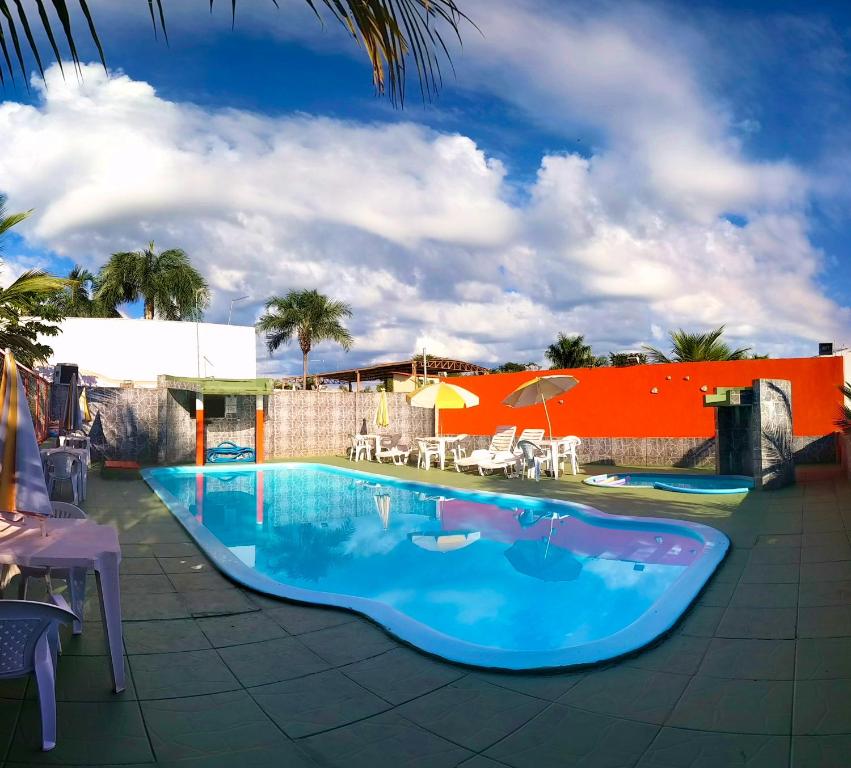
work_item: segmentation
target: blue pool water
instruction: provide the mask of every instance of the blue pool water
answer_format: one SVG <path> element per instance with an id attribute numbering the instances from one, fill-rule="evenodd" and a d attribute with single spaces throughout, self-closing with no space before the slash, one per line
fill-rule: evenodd
<path id="1" fill-rule="evenodd" d="M 515 669 L 544 668 L 589 663 L 623 654 L 646 644 L 673 625 L 726 554 L 728 539 L 713 528 L 684 522 L 609 516 L 583 505 L 511 495 L 466 492 L 314 464 L 269 464 L 258 467 L 157 468 L 143 471 L 147 481 L 218 566 L 237 581 L 264 592 L 301 601 L 350 608 L 371 617 L 395 635 L 431 653 L 470 665 Z"/>
<path id="2" fill-rule="evenodd" d="M 597 475 L 586 479 L 585 483 L 599 487 L 613 488 L 622 487 L 637 487 L 654 488 L 676 492 L 700 494 L 725 494 L 746 493 L 753 488 L 753 478 L 736 475 L 688 474 L 680 473 L 646 473 L 642 472 L 632 473 L 623 472 L 619 473 Z"/>

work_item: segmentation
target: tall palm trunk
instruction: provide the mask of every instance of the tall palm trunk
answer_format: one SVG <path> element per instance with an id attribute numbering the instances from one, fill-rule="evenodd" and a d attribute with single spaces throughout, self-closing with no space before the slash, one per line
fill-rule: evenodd
<path id="1" fill-rule="evenodd" d="M 306 332 L 300 330 L 298 334 L 300 348 L 303 354 L 303 390 L 307 391 L 308 365 L 308 359 L 311 348 L 310 340 Z"/>
<path id="2" fill-rule="evenodd" d="M 144 303 L 144 319 L 149 320 L 154 319 L 154 299 L 145 298 Z"/>

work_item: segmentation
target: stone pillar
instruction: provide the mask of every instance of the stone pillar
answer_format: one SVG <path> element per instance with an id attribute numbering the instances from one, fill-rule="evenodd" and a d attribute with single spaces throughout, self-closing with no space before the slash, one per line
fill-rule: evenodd
<path id="1" fill-rule="evenodd" d="M 780 488 L 794 483 L 795 477 L 792 430 L 792 402 L 791 381 L 759 379 L 753 382 L 753 406 L 751 424 L 751 443 L 753 454 L 753 468 L 755 487 L 765 489 Z"/>

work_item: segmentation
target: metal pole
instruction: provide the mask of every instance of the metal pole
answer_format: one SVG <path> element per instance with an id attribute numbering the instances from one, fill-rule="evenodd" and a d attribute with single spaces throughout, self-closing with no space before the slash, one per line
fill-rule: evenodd
<path id="1" fill-rule="evenodd" d="M 243 296 L 231 300 L 230 304 L 227 324 L 230 325 L 231 323 L 232 312 L 234 303 L 240 301 L 250 298 L 249 296 Z"/>

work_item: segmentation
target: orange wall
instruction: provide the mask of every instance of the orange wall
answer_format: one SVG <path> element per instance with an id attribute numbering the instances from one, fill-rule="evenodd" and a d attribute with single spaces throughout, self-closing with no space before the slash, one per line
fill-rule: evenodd
<path id="1" fill-rule="evenodd" d="M 710 437 L 714 435 L 714 408 L 703 407 L 703 384 L 713 393 L 718 386 L 749 386 L 757 378 L 784 379 L 792 381 L 793 431 L 798 436 L 824 435 L 836 431 L 834 424 L 842 401 L 839 388 L 843 382 L 843 361 L 841 357 L 824 357 L 646 365 L 623 368 L 584 368 L 540 373 L 569 373 L 581 382 L 562 397 L 548 402 L 554 435 L 575 434 L 582 437 Z M 542 405 L 514 410 L 500 403 L 516 387 L 538 374 L 534 371 L 514 374 L 495 374 L 452 379 L 479 396 L 480 405 L 471 409 L 440 412 L 441 433 L 491 434 L 498 424 L 516 425 L 519 430 L 528 427 L 547 427 Z M 653 387 L 658 388 L 658 394 L 650 394 Z"/>

